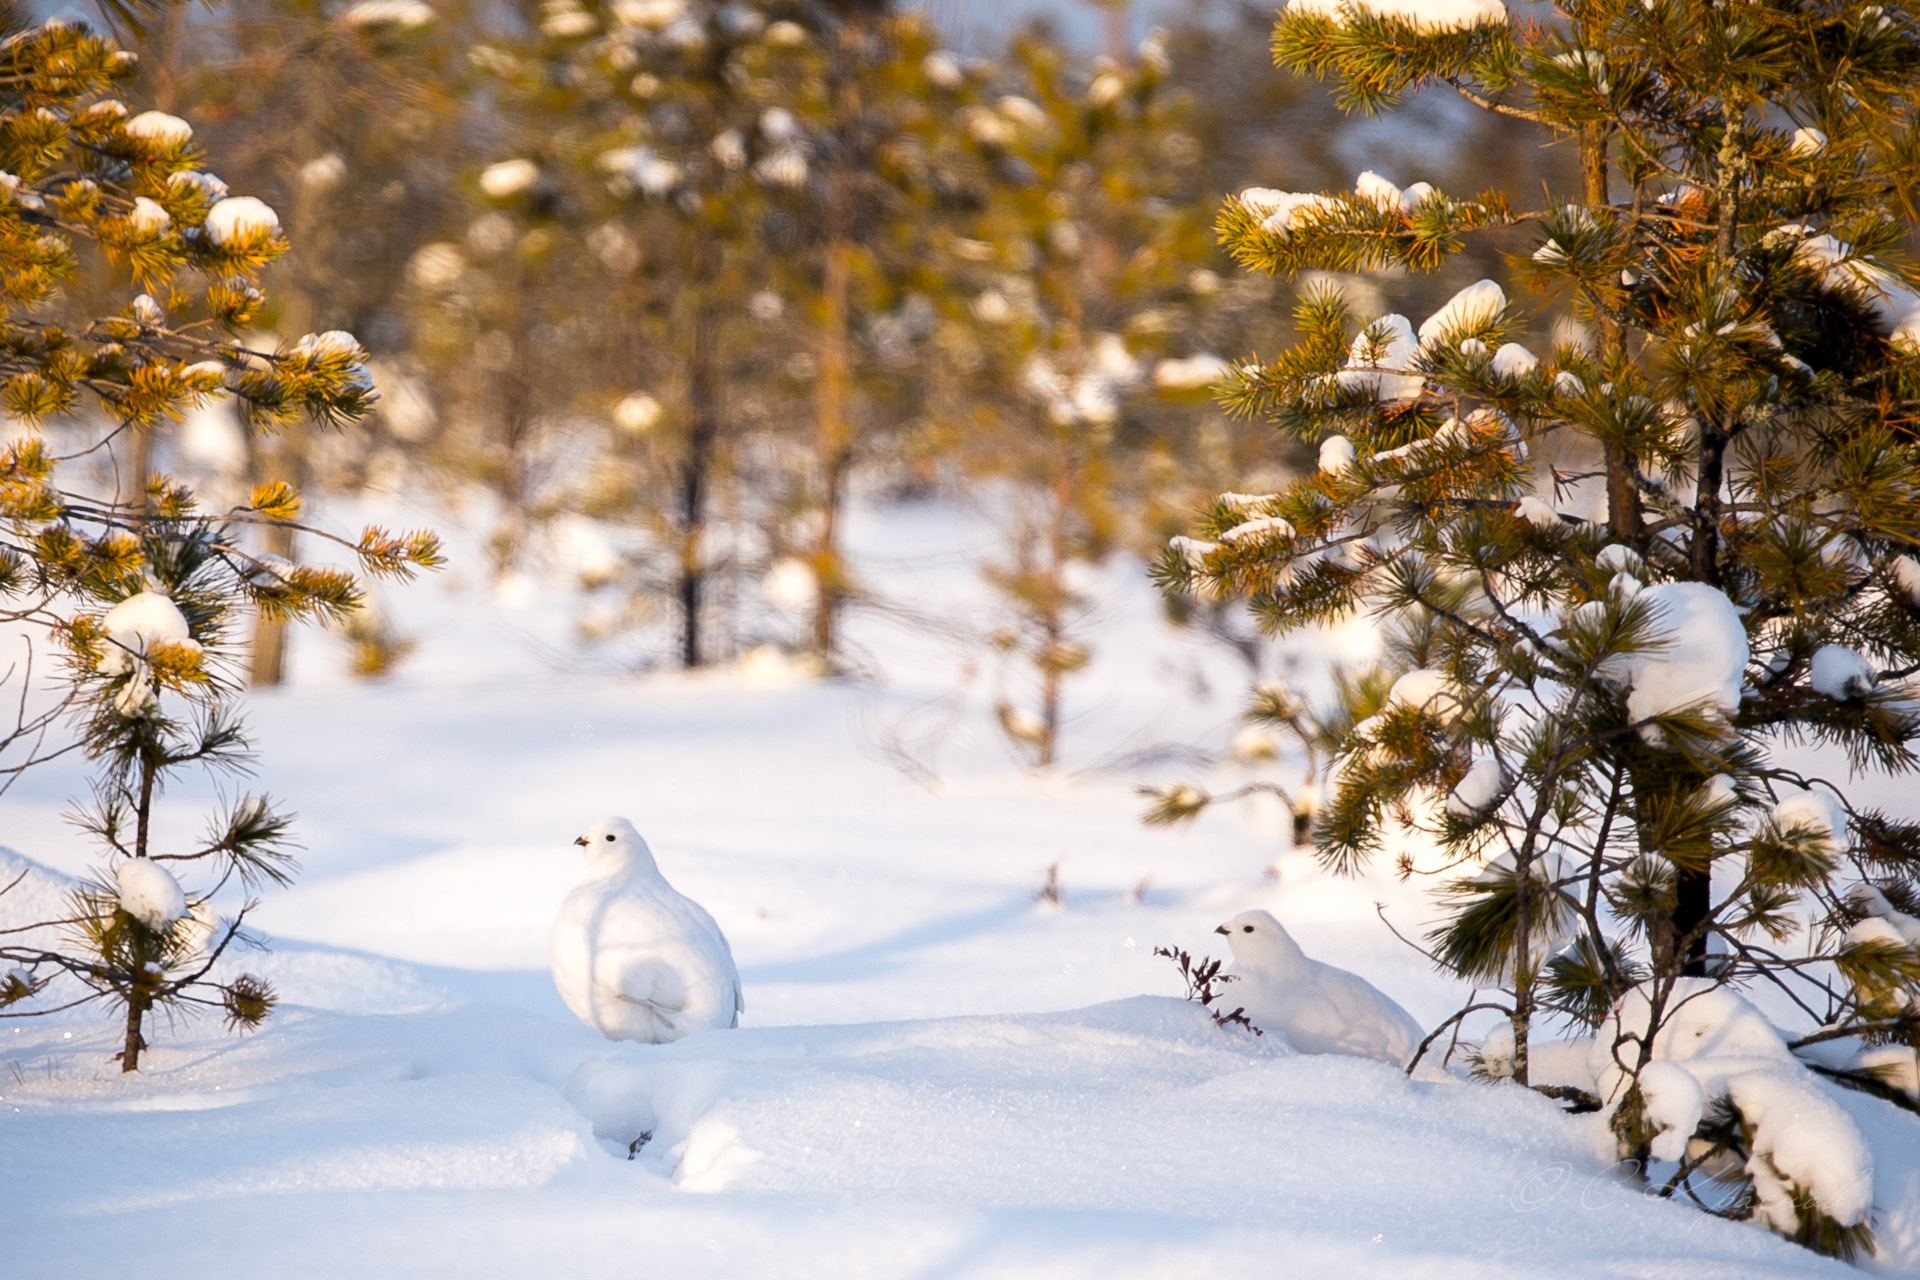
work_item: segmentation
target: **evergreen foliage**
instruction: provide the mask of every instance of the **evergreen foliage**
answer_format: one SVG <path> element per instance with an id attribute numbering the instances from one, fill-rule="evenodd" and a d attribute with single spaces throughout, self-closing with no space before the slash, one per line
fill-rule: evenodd
<path id="1" fill-rule="evenodd" d="M 1205 468 L 1202 424 L 1215 416 L 1206 391 L 1226 366 L 1213 351 L 1181 349 L 1190 334 L 1207 332 L 1221 292 L 1204 212 L 1210 205 L 1192 96 L 1173 81 L 1163 32 L 1155 31 L 1126 65 L 1104 58 L 1084 70 L 1044 39 L 1016 37 L 989 93 L 959 116 L 964 138 L 994 175 L 986 202 L 943 246 L 955 287 L 946 300 L 960 322 L 944 352 L 956 387 L 944 426 L 973 475 L 999 483 L 990 500 L 1005 550 L 987 575 L 1006 603 L 1007 620 L 991 638 L 1016 668 L 1017 689 L 999 700 L 1003 728 L 1029 759 L 1044 768 L 1057 758 L 1064 683 L 1092 657 L 1083 632 L 1093 603 L 1083 586 L 1084 570 L 1156 525 L 1179 496 L 1175 475 Z"/>
<path id="2" fill-rule="evenodd" d="M 779 436 L 800 464 L 760 484 L 776 547 L 806 564 L 815 586 L 809 646 L 828 664 L 836 660 L 839 611 L 857 592 L 840 554 L 842 514 L 853 468 L 909 419 L 924 393 L 921 352 L 932 333 L 933 239 L 946 210 L 978 201 L 979 168 L 957 143 L 950 116 L 973 92 L 967 63 L 940 49 L 923 16 L 863 4 L 782 9 L 664 3 L 547 8 L 526 47 L 488 46 L 481 60 L 506 88 L 521 154 L 488 169 L 526 163 L 533 178 L 493 197 L 497 205 L 548 239 L 531 270 L 557 284 L 562 239 L 589 275 L 615 245 L 646 246 L 594 325 L 630 331 L 630 349 L 610 351 L 604 399 L 649 404 L 627 461 L 596 481 L 595 512 L 637 520 L 672 551 L 667 583 L 639 574 L 641 591 L 667 586 L 681 612 L 680 661 L 690 667 L 706 660 L 700 637 L 703 595 L 720 540 L 708 534 L 722 476 L 745 467 L 745 421 Z M 735 394 L 743 375 L 771 396 Z M 515 258 L 527 260 L 531 231 L 519 235 Z M 561 312 L 575 301 L 564 288 L 551 291 Z"/>
<path id="3" fill-rule="evenodd" d="M 288 484 L 259 485 L 246 504 L 218 514 L 203 511 L 188 487 L 146 471 L 144 435 L 212 396 L 232 396 L 253 429 L 268 432 L 301 417 L 329 426 L 360 418 L 377 399 L 362 348 L 345 332 L 316 333 L 263 352 L 243 339 L 264 304 L 258 273 L 289 248 L 272 210 L 198 168 L 204 159 L 185 121 L 157 112 L 135 114 L 109 94 L 136 73 L 134 56 L 76 23 L 58 19 L 0 41 L 0 267 L 6 412 L 23 428 L 0 455 L 0 618 L 61 655 L 55 703 L 0 739 L 9 778 L 53 754 L 45 740 L 65 718 L 79 725 L 77 743 L 99 767 L 93 800 L 74 817 L 104 852 L 103 870 L 77 895 L 68 918 L 13 931 L 0 941 L 0 958 L 17 966 L 0 991 L 0 1016 L 29 1016 L 97 999 L 121 1007 L 127 1020 L 123 1070 L 137 1070 L 147 1017 L 161 1007 L 213 1005 L 238 1026 L 256 1026 L 273 1006 L 271 988 L 250 976 L 217 982 L 213 967 L 243 936 L 244 911 L 222 923 L 207 902 L 227 884 L 284 883 L 291 871 L 287 819 L 263 796 L 237 796 L 196 846 L 168 847 L 153 833 L 153 804 L 173 774 L 192 766 L 230 773 L 245 768 L 248 744 L 230 705 L 236 685 L 228 644 L 246 609 L 272 619 L 335 619 L 354 609 L 362 593 L 350 572 L 294 564 L 249 548 L 257 532 L 296 524 L 301 498 Z M 365 573 L 399 577 L 440 562 L 433 536 L 369 528 L 345 545 Z M 119 279 L 123 305 L 111 314 L 75 317 L 66 285 L 85 267 Z M 130 461 L 124 493 L 98 497 L 68 485 L 80 461 L 105 448 Z M 36 426 L 47 418 L 88 439 L 73 455 L 59 455 Z M 23 710 L 34 699 L 30 664 L 16 671 Z M 189 893 L 174 870 L 200 876 Z"/>
<path id="4" fill-rule="evenodd" d="M 1854 771 L 1911 772 L 1920 714 L 1907 681 L 1920 667 L 1920 459 L 1912 433 L 1920 304 L 1897 248 L 1909 231 L 1920 35 L 1910 12 L 1873 3 L 1716 5 L 1685 0 L 1575 0 L 1543 20 L 1414 8 L 1386 16 L 1345 0 L 1287 9 L 1274 30 L 1276 61 L 1333 82 L 1344 107 L 1372 113 L 1420 89 L 1443 86 L 1579 152 L 1581 188 L 1522 204 L 1518 193 L 1399 189 L 1369 173 L 1351 193 L 1244 192 L 1223 208 L 1218 230 L 1239 262 L 1256 271 L 1435 269 L 1477 238 L 1504 236 L 1514 284 L 1555 303 L 1588 334 L 1541 357 L 1512 342 L 1526 317 L 1492 281 L 1467 289 L 1416 333 L 1402 317 L 1357 316 L 1324 289 L 1300 298 L 1296 346 L 1235 376 L 1227 402 L 1323 449 L 1320 470 L 1268 496 L 1226 495 L 1158 567 L 1170 590 L 1243 600 L 1274 631 L 1370 612 L 1393 626 L 1392 691 L 1349 730 L 1315 840 L 1329 866 L 1359 867 L 1407 820 L 1436 848 L 1438 862 L 1401 868 L 1440 876 L 1452 911 L 1431 942 L 1446 968 L 1509 990 L 1515 1078 L 1527 1082 L 1527 1038 L 1542 1007 L 1594 1024 L 1629 990 L 1648 992 L 1653 1024 L 1613 1045 L 1630 1085 L 1613 1114 L 1624 1157 L 1648 1161 L 1638 1082 L 1685 980 L 1785 989 L 1823 1039 L 1852 1034 L 1916 1044 L 1914 949 L 1851 934 L 1846 881 L 1867 878 L 1910 901 L 1920 845 L 1902 822 L 1848 802 L 1844 782 L 1788 768 L 1777 749 L 1807 743 L 1833 748 Z M 1849 1256 L 1871 1239 L 1867 1220 L 1840 1222 L 1795 1187 L 1790 1224 L 1769 1210 L 1767 1223 L 1818 1250 Z"/>

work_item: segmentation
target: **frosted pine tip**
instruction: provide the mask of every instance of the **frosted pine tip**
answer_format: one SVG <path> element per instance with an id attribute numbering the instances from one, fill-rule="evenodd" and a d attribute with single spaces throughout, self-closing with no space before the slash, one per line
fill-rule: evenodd
<path id="1" fill-rule="evenodd" d="M 194 134 L 190 124 L 181 118 L 158 111 L 146 111 L 126 122 L 124 128 L 128 134 L 165 145 L 176 145 L 189 141 Z"/>
<path id="2" fill-rule="evenodd" d="M 209 210 L 205 223 L 208 236 L 215 245 L 223 245 L 264 233 L 271 235 L 279 230 L 280 224 L 276 211 L 258 199 L 250 196 L 222 198 Z"/>
<path id="3" fill-rule="evenodd" d="M 128 223 L 134 231 L 144 234 L 159 234 L 171 227 L 171 217 L 163 207 L 147 197 L 136 197 L 134 207 L 128 216 Z"/>

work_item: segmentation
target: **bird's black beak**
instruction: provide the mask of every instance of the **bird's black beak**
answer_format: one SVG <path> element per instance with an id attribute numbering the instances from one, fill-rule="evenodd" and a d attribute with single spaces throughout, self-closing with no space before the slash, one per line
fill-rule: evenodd
<path id="1" fill-rule="evenodd" d="M 1222 935 L 1230 935 L 1230 932 L 1226 926 L 1223 925 L 1216 928 L 1215 932 Z"/>
<path id="2" fill-rule="evenodd" d="M 577 838 L 573 843 L 578 846 L 585 847 L 589 846 L 589 841 L 585 835 Z"/>

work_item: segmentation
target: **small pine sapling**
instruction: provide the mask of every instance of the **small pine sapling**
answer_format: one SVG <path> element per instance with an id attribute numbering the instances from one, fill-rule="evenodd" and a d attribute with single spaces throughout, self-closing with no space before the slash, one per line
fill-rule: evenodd
<path id="1" fill-rule="evenodd" d="M 289 247 L 273 209 L 206 174 L 188 122 L 157 112 L 134 114 L 107 92 L 133 75 L 138 60 L 80 23 L 61 18 L 0 41 L 0 103 L 22 127 L 0 132 L 0 263 L 11 358 L 0 393 L 9 416 L 29 429 L 0 452 L 0 618 L 64 655 L 58 720 L 22 715 L 0 748 L 24 750 L 7 777 L 57 752 L 40 747 L 58 721 L 78 722 L 76 746 L 97 764 L 93 798 L 74 818 L 105 850 L 101 872 L 78 890 L 65 918 L 17 927 L 0 936 L 0 1017 L 36 1016 L 98 999 L 124 1012 L 123 1072 L 137 1071 L 150 1017 L 161 1009 L 221 1008 L 232 1027 L 256 1027 L 273 1009 L 273 990 L 257 977 L 216 978 L 216 968 L 243 935 L 247 906 L 222 923 L 210 900 L 233 882 L 249 890 L 289 879 L 288 820 L 265 796 L 239 795 L 197 844 L 174 845 L 155 835 L 154 806 L 174 774 L 191 767 L 229 774 L 246 768 L 247 740 L 231 705 L 241 683 L 229 640 L 247 613 L 275 620 L 340 620 L 364 598 L 351 573 L 292 564 L 249 548 L 258 532 L 300 528 L 300 496 L 284 483 L 258 485 L 247 503 L 218 516 L 202 512 L 192 491 L 149 470 L 148 433 L 208 399 L 232 396 L 250 426 L 264 429 L 301 416 L 331 427 L 359 419 L 378 398 L 359 343 L 341 331 L 313 334 L 264 352 L 241 341 L 264 301 L 253 281 Z M 88 256 L 130 274 L 140 292 L 115 314 L 55 325 L 49 307 Z M 307 530 L 349 548 L 369 574 L 403 577 L 441 562 L 434 535 L 368 528 L 356 541 Z M 109 499 L 84 491 L 86 458 L 120 448 L 133 481 Z M 95 437 L 68 456 L 58 455 L 40 431 L 45 420 Z M 0 679 L 31 679 L 30 666 Z"/>

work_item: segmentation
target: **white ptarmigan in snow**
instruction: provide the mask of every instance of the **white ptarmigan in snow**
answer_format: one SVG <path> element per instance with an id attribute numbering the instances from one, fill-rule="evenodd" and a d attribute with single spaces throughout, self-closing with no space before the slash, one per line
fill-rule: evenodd
<path id="1" fill-rule="evenodd" d="M 1216 930 L 1227 937 L 1239 983 L 1228 990 L 1227 1003 L 1244 1006 L 1247 1018 L 1263 1030 L 1282 1033 L 1296 1051 L 1311 1054 L 1340 1054 L 1371 1058 L 1404 1067 L 1425 1035 L 1417 1022 L 1399 1005 L 1358 975 L 1308 958 L 1275 917 L 1263 909 L 1240 914 Z"/>
<path id="2" fill-rule="evenodd" d="M 572 1012 L 611 1039 L 664 1044 L 705 1029 L 737 1026 L 743 1003 L 738 973 L 726 938 L 707 911 L 672 888 L 660 874 L 648 846 L 628 819 L 614 817 L 601 822 L 574 842 L 585 848 L 591 875 L 564 900 L 550 936 L 550 962 L 557 989 Z"/>

